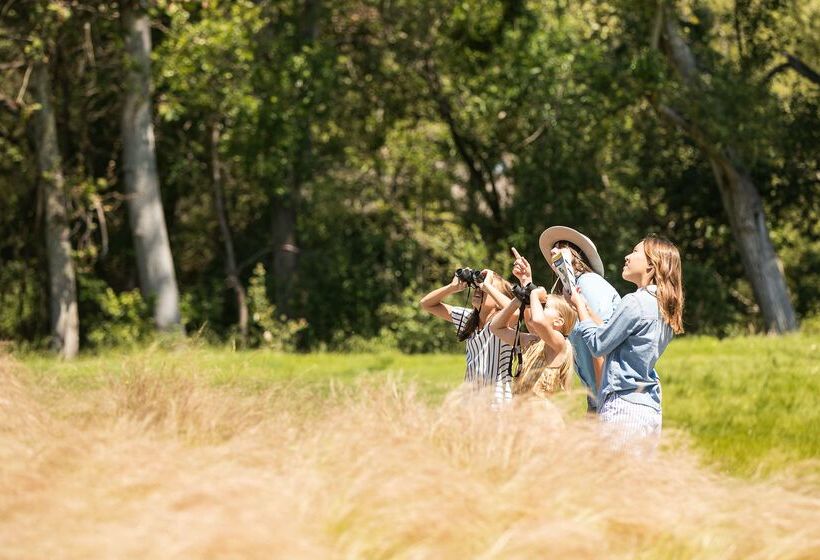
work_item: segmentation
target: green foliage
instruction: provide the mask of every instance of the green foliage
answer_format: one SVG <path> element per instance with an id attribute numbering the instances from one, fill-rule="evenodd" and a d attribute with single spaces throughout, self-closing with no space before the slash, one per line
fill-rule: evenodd
<path id="1" fill-rule="evenodd" d="M 464 344 L 457 341 L 455 330 L 452 325 L 423 311 L 418 303 L 420 299 L 421 290 L 414 285 L 403 292 L 402 299 L 397 303 L 385 304 L 380 308 L 379 313 L 383 320 L 384 325 L 380 338 L 394 339 L 396 348 L 407 353 L 424 353 L 457 352 Z M 463 305 L 463 301 L 456 304 Z"/>
<path id="2" fill-rule="evenodd" d="M 718 464 L 729 472 L 746 475 L 767 474 L 790 465 L 798 467 L 797 461 L 809 461 L 820 456 L 820 443 L 808 427 L 820 423 L 820 415 L 815 405 L 817 392 L 820 388 L 820 372 L 815 358 L 820 342 L 816 335 L 806 333 L 780 337 L 746 337 L 720 341 L 703 337 L 688 338 L 672 345 L 658 365 L 664 389 L 664 425 L 685 429 L 705 452 L 707 459 Z"/>
<path id="3" fill-rule="evenodd" d="M 90 347 L 97 348 L 119 346 L 135 346 L 150 340 L 155 332 L 150 307 L 143 299 L 138 289 L 116 293 L 112 288 L 93 276 L 81 274 L 79 278 L 79 302 L 81 315 L 86 321 L 81 323 L 82 336 Z"/>
<path id="4" fill-rule="evenodd" d="M 36 331 L 37 322 L 41 319 L 39 306 L 41 296 L 38 276 L 35 270 L 26 267 L 24 260 L 0 264 L 0 321 L 0 340 L 20 340 L 22 334 L 27 334 L 32 339 L 31 333 Z"/>
<path id="5" fill-rule="evenodd" d="M 761 321 L 709 163 L 692 139 L 659 119 L 651 104 L 660 100 L 699 124 L 716 146 L 732 146 L 763 198 L 767 220 L 799 316 L 819 314 L 818 171 L 820 116 L 817 85 L 783 63 L 788 52 L 816 71 L 820 66 L 815 30 L 820 2 L 674 2 L 682 32 L 695 54 L 704 83 L 697 93 L 682 85 L 660 50 L 651 46 L 657 4 L 627 0 L 596 2 L 468 0 L 189 2 L 165 0 L 151 4 L 158 169 L 187 330 L 217 341 L 235 338 L 237 309 L 225 281 L 225 245 L 214 207 L 213 171 L 220 171 L 225 209 L 243 286 L 256 277 L 251 264 L 266 261 L 265 289 L 253 287 L 260 319 L 252 325 L 251 344 L 343 349 L 382 347 L 414 352 L 447 350 L 452 342 L 444 323 L 421 313 L 415 302 L 463 265 L 489 267 L 509 277 L 509 245 L 513 245 L 533 263 L 537 282 L 552 279 L 536 243 L 541 230 L 556 223 L 577 227 L 597 242 L 609 279 L 622 293 L 632 288 L 620 280 L 620 264 L 627 249 L 650 231 L 666 235 L 678 244 L 684 256 L 687 332 L 723 336 L 758 329 Z M 32 61 L 49 58 L 73 244 L 81 275 L 81 323 L 86 344 L 113 344 L 112 324 L 122 325 L 123 343 L 141 339 L 143 306 L 133 298 L 138 279 L 122 184 L 120 126 L 123 86 L 122 27 L 116 0 L 67 2 L 10 3 L 0 24 L 1 59 L 0 112 L 0 337 L 36 341 L 48 336 L 48 302 L 41 199 L 35 186 L 36 164 L 25 121 L 34 109 L 25 80 Z M 271 234 L 283 214 L 293 217 L 297 264 L 285 279 L 271 256 L 282 244 Z M 288 302 L 278 301 L 278 288 L 288 280 L 295 284 Z"/>
<path id="6" fill-rule="evenodd" d="M 253 346 L 260 346 L 279 351 L 291 351 L 295 349 L 298 342 L 299 333 L 307 326 L 305 320 L 288 320 L 285 316 L 278 314 L 275 306 L 269 300 L 266 293 L 266 273 L 263 265 L 259 262 L 255 267 L 249 283 L 248 294 L 249 311 L 253 326 L 249 334 L 250 338 L 249 343 Z"/>

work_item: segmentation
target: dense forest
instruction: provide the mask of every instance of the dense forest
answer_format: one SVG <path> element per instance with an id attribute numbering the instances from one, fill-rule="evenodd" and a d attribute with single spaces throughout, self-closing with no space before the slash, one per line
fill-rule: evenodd
<path id="1" fill-rule="evenodd" d="M 167 331 L 250 348 L 357 350 L 386 344 L 410 352 L 451 349 L 455 338 L 415 305 L 423 293 L 450 280 L 456 266 L 491 267 L 510 277 L 510 244 L 534 263 L 537 282 L 552 282 L 536 243 L 543 228 L 561 223 L 582 230 L 598 244 L 610 281 L 624 293 L 620 272 L 624 254 L 647 233 L 656 232 L 678 243 L 684 258 L 687 332 L 724 336 L 742 332 L 788 332 L 820 312 L 820 74 L 820 0 L 246 0 L 226 1 L 0 0 L 0 339 L 35 348 L 50 347 L 69 358 L 79 350 L 140 342 Z"/>

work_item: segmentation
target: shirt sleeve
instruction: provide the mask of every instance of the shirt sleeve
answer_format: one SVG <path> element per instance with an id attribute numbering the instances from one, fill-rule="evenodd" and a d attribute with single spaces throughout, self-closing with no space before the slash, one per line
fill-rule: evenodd
<path id="1" fill-rule="evenodd" d="M 603 321 L 607 322 L 617 307 L 620 299 L 617 293 L 607 281 L 597 274 L 591 273 L 583 274 L 579 279 L 578 285 L 590 307 Z"/>
<path id="2" fill-rule="evenodd" d="M 598 357 L 609 353 L 625 340 L 635 329 L 640 317 L 640 311 L 633 295 L 629 294 L 622 299 L 620 304 L 606 324 L 598 326 L 593 320 L 581 321 L 579 325 L 580 333 L 592 355 Z"/>
<path id="3" fill-rule="evenodd" d="M 458 331 L 460 323 L 462 328 L 467 321 L 472 310 L 466 308 L 460 307 L 451 307 L 450 312 L 452 323 Z"/>

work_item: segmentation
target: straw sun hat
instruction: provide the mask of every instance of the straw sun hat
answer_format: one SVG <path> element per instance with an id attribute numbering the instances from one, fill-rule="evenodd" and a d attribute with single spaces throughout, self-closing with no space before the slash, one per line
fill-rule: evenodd
<path id="1" fill-rule="evenodd" d="M 548 263 L 551 262 L 551 250 L 556 242 L 563 241 L 571 242 L 579 248 L 587 258 L 593 270 L 603 277 L 604 269 L 601 259 L 593 242 L 586 236 L 574 229 L 563 226 L 553 226 L 546 229 L 541 235 L 539 240 L 539 244 L 541 251 Z"/>

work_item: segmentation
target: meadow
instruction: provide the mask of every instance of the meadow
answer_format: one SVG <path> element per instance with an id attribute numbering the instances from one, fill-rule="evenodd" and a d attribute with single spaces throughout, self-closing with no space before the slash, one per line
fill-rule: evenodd
<path id="1" fill-rule="evenodd" d="M 689 337 L 673 342 L 659 365 L 664 391 L 664 446 L 649 463 L 613 453 L 598 441 L 595 423 L 585 418 L 577 391 L 558 400 L 566 427 L 540 408 L 520 407 L 490 414 L 483 401 L 459 390 L 464 358 L 458 355 L 346 354 L 287 355 L 261 351 L 241 352 L 192 345 L 104 353 L 65 363 L 35 354 L 0 357 L 0 543 L 4 558 L 91 557 L 523 558 L 527 557 L 622 558 L 814 558 L 820 556 L 820 472 L 818 335 L 804 333 L 784 337 L 712 338 Z"/>

